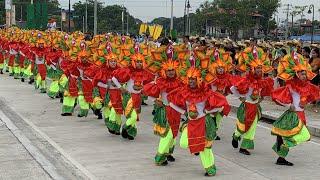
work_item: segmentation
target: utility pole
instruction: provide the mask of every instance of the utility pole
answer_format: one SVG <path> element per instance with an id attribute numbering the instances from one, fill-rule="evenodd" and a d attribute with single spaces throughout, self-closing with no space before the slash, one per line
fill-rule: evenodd
<path id="1" fill-rule="evenodd" d="M 286 4 L 287 8 L 285 9 L 286 15 L 286 27 L 285 40 L 289 39 L 288 38 L 289 30 L 288 26 L 289 18 L 290 4 Z"/>
<path id="2" fill-rule="evenodd" d="M 129 32 L 129 13 L 127 11 L 127 20 L 126 27 L 127 25 L 126 29 L 126 33 L 128 36 Z"/>
<path id="3" fill-rule="evenodd" d="M 186 35 L 186 12 L 187 4 L 187 0 L 185 0 L 184 13 L 184 17 L 183 15 L 184 21 L 184 35 Z"/>
<path id="4" fill-rule="evenodd" d="M 171 16 L 170 29 L 170 33 L 172 33 L 173 29 L 173 0 L 171 0 Z"/>
<path id="5" fill-rule="evenodd" d="M 122 34 L 124 34 L 124 6 L 122 4 Z"/>
<path id="6" fill-rule="evenodd" d="M 94 3 L 94 35 L 97 35 L 97 0 L 95 0 Z"/>
<path id="7" fill-rule="evenodd" d="M 190 35 L 190 23 L 191 25 L 190 20 L 190 6 L 191 8 L 190 4 L 189 0 L 188 0 L 187 5 L 187 23 L 188 31 L 187 35 Z"/>
<path id="8" fill-rule="evenodd" d="M 88 32 L 88 0 L 86 0 L 86 5 L 85 18 L 85 32 Z"/>
<path id="9" fill-rule="evenodd" d="M 71 23 L 70 20 L 71 22 L 71 5 L 70 0 L 69 1 L 68 4 L 69 2 L 68 7 L 68 31 L 70 34 L 71 30 L 71 25 L 70 27 Z"/>

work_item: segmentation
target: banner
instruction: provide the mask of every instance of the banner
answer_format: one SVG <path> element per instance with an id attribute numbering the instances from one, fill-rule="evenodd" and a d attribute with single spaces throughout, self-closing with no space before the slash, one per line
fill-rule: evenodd
<path id="1" fill-rule="evenodd" d="M 156 40 L 160 37 L 163 29 L 163 26 L 159 25 L 156 25 L 155 28 L 153 35 L 153 39 Z"/>
<path id="2" fill-rule="evenodd" d="M 147 30 L 148 27 L 147 24 L 141 24 L 140 26 L 139 35 L 145 34 Z"/>

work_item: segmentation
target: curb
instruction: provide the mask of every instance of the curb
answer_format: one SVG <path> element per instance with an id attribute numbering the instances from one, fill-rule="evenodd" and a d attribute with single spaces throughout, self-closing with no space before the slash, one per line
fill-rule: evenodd
<path id="1" fill-rule="evenodd" d="M 42 153 L 40 151 L 33 143 L 32 140 L 25 136 L 21 129 L 15 125 L 15 124 L 6 114 L 1 108 L 0 111 L 0 118 L 3 122 L 13 134 L 21 143 L 32 156 L 36 160 L 52 179 L 62 180 L 65 179 L 70 179 L 70 177 L 66 178 L 62 176 L 56 167 L 55 168 L 54 162 L 50 162 L 50 160 Z M 7 106 L 4 99 L 0 97 L 0 103 L 8 108 L 16 114 L 17 114 L 22 121 L 29 126 L 30 130 L 37 134 L 46 142 L 52 146 L 54 150 L 61 156 L 61 160 L 69 167 L 74 168 L 74 172 L 71 174 L 76 176 L 71 179 L 87 179 L 94 180 L 99 178 L 95 176 L 77 161 L 74 159 L 67 153 L 56 143 L 28 119 L 23 116 L 17 111 L 13 107 Z"/>
<path id="2" fill-rule="evenodd" d="M 270 123 L 271 123 L 275 122 L 278 118 L 278 117 L 274 115 L 272 115 L 271 116 L 272 112 L 266 111 L 262 111 L 262 117 L 263 121 Z M 320 137 L 320 128 L 313 126 L 307 125 L 307 127 L 311 135 L 316 137 Z M 237 112 L 238 108 L 238 106 L 233 105 L 229 105 L 231 106 L 231 111 L 235 113 Z"/>

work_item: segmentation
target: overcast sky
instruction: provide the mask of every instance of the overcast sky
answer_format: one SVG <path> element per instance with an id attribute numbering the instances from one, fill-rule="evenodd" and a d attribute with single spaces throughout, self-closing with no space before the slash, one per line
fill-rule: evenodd
<path id="1" fill-rule="evenodd" d="M 102 2 L 106 5 L 116 4 L 124 5 L 128 8 L 130 13 L 136 17 L 144 21 L 149 21 L 156 17 L 170 17 L 170 10 L 171 0 L 99 0 L 97 1 Z M 315 6 L 315 19 L 320 19 L 320 14 L 318 10 L 320 7 L 320 0 L 281 0 L 282 5 L 290 3 L 293 6 L 300 6 L 314 4 Z M 179 17 L 183 16 L 184 10 L 184 6 L 185 0 L 174 0 L 174 16 Z M 190 0 L 190 4 L 193 9 L 190 11 L 195 11 L 204 0 Z M 285 7 L 282 6 L 279 10 L 279 18 L 283 19 L 287 18 L 284 12 Z M 64 9 L 68 9 L 68 0 L 58 0 Z M 71 0 L 71 4 L 80 1 L 85 2 L 85 0 Z M 312 16 L 306 13 L 306 18 L 312 18 Z"/>

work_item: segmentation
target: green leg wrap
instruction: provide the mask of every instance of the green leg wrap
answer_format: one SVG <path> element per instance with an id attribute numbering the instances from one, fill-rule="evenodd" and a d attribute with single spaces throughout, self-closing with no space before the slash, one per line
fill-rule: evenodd
<path id="1" fill-rule="evenodd" d="M 35 78 L 35 89 L 39 89 L 40 87 L 41 82 L 41 78 L 40 74 L 37 74 Z"/>
<path id="2" fill-rule="evenodd" d="M 3 70 L 4 68 L 4 63 L 1 63 L 0 66 L 0 70 Z"/>
<path id="3" fill-rule="evenodd" d="M 107 119 L 109 119 L 106 124 L 108 128 L 116 132 L 116 133 L 120 133 L 121 123 L 122 123 L 121 119 L 121 115 L 117 114 L 114 108 L 112 107 L 109 114 L 109 118 Z"/>
<path id="4" fill-rule="evenodd" d="M 9 74 L 12 75 L 13 75 L 14 71 L 12 66 L 9 66 Z"/>
<path id="5" fill-rule="evenodd" d="M 184 149 L 187 149 L 188 147 L 188 132 L 187 127 L 185 127 L 182 132 L 180 139 L 180 147 Z"/>
<path id="6" fill-rule="evenodd" d="M 83 95 L 79 95 L 78 97 L 78 101 L 80 108 L 79 116 L 85 116 L 85 118 L 88 114 L 89 110 L 89 103 L 86 102 Z"/>
<path id="7" fill-rule="evenodd" d="M 155 159 L 155 163 L 158 165 L 160 165 L 164 162 L 165 162 L 167 158 L 166 155 L 162 154 L 157 154 L 154 159 Z"/>
<path id="8" fill-rule="evenodd" d="M 169 152 L 170 146 L 173 140 L 173 136 L 171 128 L 165 137 L 160 137 L 160 140 L 158 148 L 158 152 L 157 154 L 165 155 L 169 154 Z"/>
<path id="9" fill-rule="evenodd" d="M 109 120 L 110 112 L 110 108 L 108 107 L 104 107 L 102 110 L 102 111 L 104 118 L 106 127 Z"/>
<path id="10" fill-rule="evenodd" d="M 283 157 L 284 158 L 288 155 L 289 149 L 290 148 L 285 145 L 284 144 L 280 146 L 280 150 L 278 152 L 277 147 L 277 142 L 273 145 L 272 149 L 276 152 L 279 157 Z"/>
<path id="11" fill-rule="evenodd" d="M 74 106 L 76 98 L 74 97 L 68 96 L 64 96 L 63 101 L 62 113 L 73 113 L 74 109 Z"/>
<path id="12" fill-rule="evenodd" d="M 254 121 L 251 126 L 247 132 L 243 134 L 243 140 L 241 146 L 242 149 L 254 149 L 254 138 L 256 130 L 256 128 L 258 120 L 258 116 L 257 115 Z"/>
<path id="13" fill-rule="evenodd" d="M 309 132 L 306 126 L 304 124 L 303 126 L 299 133 L 290 138 L 292 142 L 293 145 L 294 143 L 294 146 L 300 144 L 304 142 L 305 142 L 309 141 L 311 137 Z M 292 146 L 290 146 L 289 143 L 286 142 L 288 141 L 285 137 L 285 143 L 290 147 L 294 147 Z"/>
<path id="14" fill-rule="evenodd" d="M 57 80 L 53 80 L 55 81 L 52 81 L 49 87 L 48 96 L 52 98 L 55 98 L 59 92 L 59 85 Z"/>
<path id="15" fill-rule="evenodd" d="M 210 148 L 205 148 L 204 151 L 200 152 L 200 158 L 203 166 L 206 171 L 209 175 L 215 175 L 216 173 L 216 169 L 214 161 L 215 161 L 215 160 L 212 149 Z"/>
<path id="16" fill-rule="evenodd" d="M 102 101 L 97 99 L 100 99 L 98 98 L 94 98 L 94 100 L 92 104 L 91 103 L 91 107 L 95 110 L 100 109 L 102 109 L 103 105 L 102 107 Z"/>
<path id="17" fill-rule="evenodd" d="M 233 135 L 233 139 L 237 140 L 238 141 L 242 140 L 241 139 L 241 135 L 242 135 L 240 131 L 239 133 L 239 129 L 238 131 L 237 127 Z"/>
<path id="18" fill-rule="evenodd" d="M 222 117 L 221 113 L 217 113 L 216 116 L 216 125 L 217 129 L 220 129 L 221 123 L 223 119 L 223 115 Z"/>
<path id="19" fill-rule="evenodd" d="M 306 126 L 303 126 L 299 133 L 291 137 L 283 137 L 283 142 L 285 143 L 281 145 L 279 151 L 277 151 L 277 141 L 272 148 L 278 155 L 279 156 L 284 158 L 288 155 L 289 149 L 290 148 L 307 141 L 310 140 L 310 134 Z"/>
<path id="20" fill-rule="evenodd" d="M 133 136 L 131 137 L 135 137 L 137 133 L 136 123 L 137 121 L 138 115 L 135 109 L 133 109 L 129 116 L 130 117 L 128 117 L 126 122 L 122 128 L 126 130 L 127 130 L 128 135 Z"/>
<path id="21" fill-rule="evenodd" d="M 68 82 L 68 79 L 64 74 L 60 77 L 59 82 L 60 87 L 62 87 L 64 89 L 66 86 Z"/>
<path id="22" fill-rule="evenodd" d="M 172 139 L 169 146 L 169 153 L 170 155 L 173 154 L 175 147 L 176 143 L 176 139 Z"/>
<path id="23" fill-rule="evenodd" d="M 13 69 L 14 73 L 14 78 L 17 79 L 20 77 L 20 67 L 19 66 L 15 66 Z"/>
<path id="24" fill-rule="evenodd" d="M 41 80 L 40 85 L 40 92 L 42 93 L 46 93 L 46 80 Z M 41 78 L 41 77 L 40 76 L 40 78 Z"/>
<path id="25" fill-rule="evenodd" d="M 24 71 L 23 73 L 25 74 L 23 76 L 26 78 L 30 78 L 32 76 L 31 65 L 32 64 L 28 65 L 28 66 Z"/>

